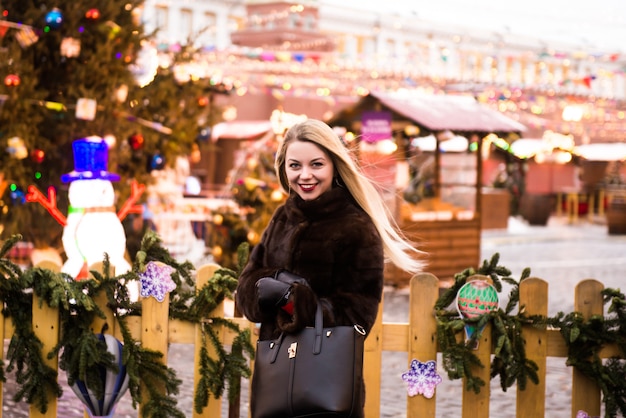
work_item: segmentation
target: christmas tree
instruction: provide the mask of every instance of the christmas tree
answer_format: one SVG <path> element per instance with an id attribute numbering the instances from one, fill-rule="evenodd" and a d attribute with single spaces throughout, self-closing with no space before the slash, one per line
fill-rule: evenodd
<path id="1" fill-rule="evenodd" d="M 122 176 L 115 186 L 118 202 L 123 202 L 131 192 L 131 180 L 150 183 L 150 171 L 161 169 L 181 155 L 189 154 L 196 142 L 201 125 L 214 123 L 215 109 L 207 105 L 209 96 L 219 89 L 207 80 L 178 80 L 170 67 L 160 71 L 155 64 L 157 49 L 144 32 L 141 20 L 141 0 L 97 2 L 74 0 L 38 1 L 34 0 L 9 0 L 2 2 L 3 15 L 0 21 L 1 49 L 0 77 L 3 81 L 0 93 L 0 241 L 18 232 L 37 246 L 59 246 L 63 228 L 41 205 L 26 201 L 29 186 L 33 185 L 45 195 L 51 186 L 56 193 L 56 206 L 61 213 L 68 213 L 67 185 L 61 181 L 61 175 L 73 171 L 72 144 L 74 140 L 94 136 L 104 138 L 109 146 L 109 170 Z M 194 55 L 184 48 L 172 62 Z"/>
<path id="2" fill-rule="evenodd" d="M 269 133 L 256 141 L 249 141 L 243 144 L 238 152 L 240 163 L 235 165 L 228 177 L 228 187 L 233 199 L 237 204 L 236 210 L 226 207 L 215 211 L 208 235 L 207 244 L 212 250 L 212 254 L 216 262 L 225 267 L 234 269 L 240 261 L 238 257 L 239 246 L 244 243 L 254 246 L 259 242 L 262 234 L 277 207 L 285 202 L 286 196 L 281 190 L 274 168 L 274 160 L 278 145 L 278 140 L 273 133 Z"/>

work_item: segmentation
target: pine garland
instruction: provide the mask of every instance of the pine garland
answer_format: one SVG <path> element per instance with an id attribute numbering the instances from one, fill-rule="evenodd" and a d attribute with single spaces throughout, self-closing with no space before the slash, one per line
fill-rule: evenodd
<path id="1" fill-rule="evenodd" d="M 568 347 L 567 365 L 572 366 L 597 383 L 603 394 L 606 416 L 626 415 L 626 317 L 626 300 L 623 293 L 613 289 L 603 290 L 605 304 L 610 302 L 606 317 L 597 315 L 586 321 L 578 311 L 567 314 L 560 312 L 553 318 L 536 315 L 525 315 L 523 307 L 519 307 L 519 285 L 530 276 L 530 268 L 523 269 L 519 282 L 511 277 L 510 269 L 498 265 L 499 257 L 497 252 L 478 269 L 469 268 L 456 275 L 454 283 L 436 302 L 437 336 L 443 360 L 443 366 L 450 379 L 466 378 L 466 389 L 478 393 L 486 383 L 471 372 L 474 367 L 484 367 L 472 349 L 480 337 L 480 331 L 476 332 L 466 341 L 457 338 L 467 324 L 475 324 L 477 330 L 481 330 L 484 325 L 491 323 L 491 335 L 494 345 L 490 373 L 491 379 L 499 375 L 501 388 L 504 392 L 516 382 L 522 391 L 527 387 L 528 381 L 539 383 L 538 364 L 527 358 L 521 329 L 528 325 L 543 329 L 549 326 L 559 330 Z M 466 283 L 468 278 L 476 274 L 490 277 L 497 292 L 502 292 L 502 281 L 512 285 L 507 306 L 472 319 L 461 318 L 456 311 L 447 309 L 455 300 L 459 289 Z M 619 352 L 619 356 L 603 361 L 599 356 L 601 349 L 609 344 L 615 344 Z"/>
<path id="2" fill-rule="evenodd" d="M 606 416 L 611 417 L 617 416 L 618 410 L 622 416 L 626 416 L 626 299 L 624 294 L 611 288 L 602 290 L 605 304 L 609 305 L 608 310 L 609 316 L 594 315 L 586 321 L 579 312 L 567 313 L 559 312 L 555 317 L 548 320 L 549 325 L 558 328 L 568 347 L 567 365 L 574 367 L 597 384 L 602 392 Z M 621 355 L 603 361 L 599 356 L 601 349 L 608 344 L 616 344 Z"/>
<path id="3" fill-rule="evenodd" d="M 161 363 L 163 353 L 145 348 L 133 338 L 126 320 L 130 316 L 141 315 L 141 303 L 131 302 L 125 284 L 126 280 L 140 280 L 139 276 L 149 261 L 160 261 L 174 268 L 172 279 L 178 287 L 170 293 L 170 318 L 182 319 L 200 324 L 203 334 L 200 363 L 201 381 L 194 402 L 195 409 L 199 412 L 207 405 L 210 395 L 219 398 L 227 387 L 230 399 L 238 396 L 240 378 L 252 375 L 245 356 L 254 356 L 249 330 L 242 330 L 231 320 L 210 317 L 210 313 L 227 297 L 231 298 L 237 283 L 237 272 L 219 268 L 212 279 L 196 295 L 192 273 L 194 266 L 187 262 L 179 263 L 169 255 L 156 233 L 150 231 L 144 236 L 131 271 L 116 277 L 111 277 L 109 260 L 105 256 L 103 272 L 92 271 L 93 280 L 76 281 L 65 274 L 35 267 L 24 271 L 5 257 L 8 252 L 22 237 L 16 234 L 4 243 L 0 252 L 0 274 L 7 280 L 0 280 L 0 298 L 4 306 L 3 314 L 12 319 L 15 330 L 9 344 L 7 372 L 15 371 L 18 388 L 14 399 L 36 405 L 42 414 L 48 410 L 47 393 L 53 393 L 57 398 L 63 394 L 58 382 L 57 371 L 45 365 L 41 352 L 42 344 L 32 330 L 33 294 L 59 311 L 61 329 L 59 342 L 50 353 L 43 353 L 50 358 L 59 356 L 59 368 L 66 371 L 70 386 L 79 379 L 84 381 L 97 396 L 104 395 L 99 370 L 101 366 L 114 370 L 113 356 L 90 328 L 96 318 L 105 318 L 104 313 L 92 299 L 103 291 L 107 297 L 107 304 L 116 317 L 123 340 L 123 362 L 129 376 L 129 389 L 134 408 L 142 402 L 142 416 L 155 418 L 186 417 L 177 407 L 176 397 L 181 383 L 174 370 Z M 217 336 L 217 327 L 226 327 L 236 334 L 229 353 Z M 0 379 L 6 381 L 4 368 L 0 367 Z M 209 356 L 208 343 L 216 355 Z M 245 259 L 247 248 L 243 248 L 241 254 Z"/>
<path id="4" fill-rule="evenodd" d="M 237 399 L 240 389 L 240 379 L 251 375 L 246 356 L 254 357 L 249 330 L 240 330 L 236 324 L 224 318 L 211 317 L 211 312 L 226 298 L 231 298 L 237 283 L 237 272 L 224 268 L 218 269 L 210 281 L 196 295 L 192 276 L 193 266 L 189 263 L 179 263 L 169 255 L 154 232 L 145 234 L 131 272 L 111 278 L 109 260 L 105 257 L 103 273 L 92 271 L 93 279 L 76 282 L 66 275 L 39 268 L 23 271 L 5 256 L 22 237 L 17 234 L 5 242 L 0 250 L 0 299 L 4 304 L 3 315 L 12 319 L 15 330 L 8 347 L 6 372 L 15 372 L 18 388 L 13 399 L 35 405 L 44 414 L 47 410 L 47 393 L 60 397 L 63 392 L 57 381 L 57 371 L 46 365 L 41 353 L 42 344 L 32 330 L 32 302 L 35 295 L 59 311 L 61 326 L 60 342 L 47 356 L 59 356 L 59 368 L 66 371 L 70 385 L 78 379 L 85 380 L 96 394 L 103 393 L 97 366 L 114 368 L 112 356 L 89 327 L 97 317 L 104 318 L 104 314 L 93 300 L 93 296 L 105 291 L 109 306 L 116 315 L 124 344 L 123 359 L 130 380 L 129 389 L 134 407 L 143 400 L 142 412 L 145 417 L 185 417 L 178 408 L 175 397 L 181 383 L 174 371 L 161 363 L 162 353 L 145 349 L 132 336 L 126 321 L 129 315 L 141 315 L 141 304 L 130 302 L 124 281 L 137 279 L 149 261 L 161 261 L 175 268 L 172 277 L 178 287 L 170 293 L 170 317 L 200 323 L 203 334 L 199 363 L 201 375 L 194 400 L 194 408 L 200 414 L 212 395 L 217 399 L 228 389 L 229 400 Z M 469 268 L 456 275 L 453 284 L 436 302 L 437 336 L 443 359 L 443 366 L 450 379 L 466 378 L 466 388 L 477 393 L 486 383 L 471 372 L 474 367 L 485 367 L 471 349 L 480 336 L 478 331 L 467 341 L 457 339 L 467 323 L 473 323 L 478 330 L 490 322 L 494 354 L 490 367 L 490 378 L 499 377 L 503 392 L 516 383 L 523 390 L 530 381 L 538 384 L 537 365 L 526 357 L 522 328 L 529 325 L 540 328 L 551 327 L 558 328 L 568 347 L 567 365 L 572 366 L 597 383 L 602 392 L 607 416 L 626 415 L 626 298 L 619 290 L 607 289 L 603 291 L 605 304 L 609 304 L 606 316 L 594 316 L 586 321 L 579 312 L 559 313 L 553 318 L 526 315 L 519 305 L 519 285 L 530 276 L 530 268 L 524 269 L 518 282 L 512 277 L 509 269 L 498 265 L 499 256 L 498 252 L 477 269 Z M 472 319 L 460 318 L 457 312 L 449 309 L 461 287 L 475 274 L 490 276 L 496 292 L 502 292 L 502 282 L 512 285 L 507 306 Z M 236 333 L 229 353 L 219 341 L 217 330 L 224 326 Z M 618 349 L 618 357 L 602 360 L 599 355 L 601 348 L 613 343 Z M 239 247 L 239 272 L 248 254 L 248 245 Z M 6 381 L 5 370 L 0 366 L 0 380 Z M 208 347 L 212 347 L 218 358 L 210 357 Z M 141 390 L 143 386 L 148 393 L 144 400 Z"/>

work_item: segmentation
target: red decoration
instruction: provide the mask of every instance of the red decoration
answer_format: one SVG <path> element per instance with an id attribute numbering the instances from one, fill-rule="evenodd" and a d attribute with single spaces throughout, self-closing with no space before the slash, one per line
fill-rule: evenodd
<path id="1" fill-rule="evenodd" d="M 86 261 L 85 261 L 82 266 L 81 269 L 75 279 L 76 281 L 87 280 L 89 277 L 89 269 Z"/>
<path id="2" fill-rule="evenodd" d="M 6 86 L 11 87 L 17 86 L 19 85 L 21 81 L 20 77 L 16 74 L 10 74 L 5 77 L 4 82 Z"/>
<path id="3" fill-rule="evenodd" d="M 209 100 L 208 97 L 204 96 L 198 98 L 198 105 L 201 107 L 205 107 L 209 104 Z"/>
<path id="4" fill-rule="evenodd" d="M 120 221 L 124 220 L 126 216 L 130 213 L 139 214 L 143 213 L 143 206 L 136 203 L 141 195 L 145 190 L 145 185 L 139 183 L 135 180 L 132 180 L 131 185 L 131 195 L 125 203 L 118 213 L 118 218 Z"/>
<path id="5" fill-rule="evenodd" d="M 144 142 L 144 136 L 139 133 L 135 133 L 128 138 L 128 142 L 132 149 L 136 151 L 140 150 L 143 148 Z"/>
<path id="6" fill-rule="evenodd" d="M 57 207 L 56 194 L 56 190 L 52 185 L 48 189 L 48 196 L 44 196 L 42 192 L 38 190 L 36 186 L 30 185 L 28 188 L 28 192 L 26 195 L 26 202 L 39 202 L 53 217 L 60 225 L 65 226 L 67 222 L 66 218 Z"/>
<path id="7" fill-rule="evenodd" d="M 31 151 L 31 160 L 36 163 L 40 164 L 44 161 L 45 157 L 45 153 L 43 150 L 39 149 L 35 149 Z"/>
<path id="8" fill-rule="evenodd" d="M 85 17 L 90 20 L 98 20 L 100 17 L 100 12 L 98 9 L 94 8 L 90 9 L 86 12 Z"/>

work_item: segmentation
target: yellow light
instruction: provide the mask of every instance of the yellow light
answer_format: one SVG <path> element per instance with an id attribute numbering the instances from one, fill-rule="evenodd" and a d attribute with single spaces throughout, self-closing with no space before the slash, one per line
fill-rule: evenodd
<path id="1" fill-rule="evenodd" d="M 557 163 L 561 164 L 565 164 L 571 161 L 572 159 L 572 155 L 568 152 L 557 152 L 556 155 L 555 159 Z"/>
<path id="2" fill-rule="evenodd" d="M 282 200 L 283 198 L 283 194 L 280 190 L 276 189 L 278 190 L 273 190 L 270 196 L 270 199 L 275 202 L 278 202 Z"/>
<path id="3" fill-rule="evenodd" d="M 534 158 L 536 162 L 540 164 L 545 162 L 546 160 L 546 155 L 542 153 L 537 153 Z"/>
<path id="4" fill-rule="evenodd" d="M 329 96 L 330 94 L 330 90 L 331 89 L 323 87 L 325 88 L 317 88 L 316 91 L 317 95 L 320 96 Z"/>
<path id="5" fill-rule="evenodd" d="M 405 135 L 410 136 L 416 136 L 418 135 L 420 131 L 419 127 L 418 127 L 414 125 L 407 125 L 404 129 L 404 131 Z"/>
<path id="6" fill-rule="evenodd" d="M 562 112 L 562 118 L 564 121 L 575 122 L 580 122 L 583 116 L 584 112 L 584 107 L 579 105 L 569 105 L 565 106 Z"/>
<path id="7" fill-rule="evenodd" d="M 252 245 L 256 245 L 259 241 L 259 234 L 258 234 L 254 231 L 249 231 L 247 235 L 247 239 Z"/>

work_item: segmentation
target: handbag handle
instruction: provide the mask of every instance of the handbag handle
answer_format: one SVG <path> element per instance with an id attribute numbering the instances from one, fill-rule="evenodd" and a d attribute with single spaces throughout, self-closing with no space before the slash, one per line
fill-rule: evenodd
<path id="1" fill-rule="evenodd" d="M 315 340 L 313 350 L 313 354 L 319 354 L 321 351 L 322 340 L 323 328 L 323 315 L 322 306 L 318 300 L 316 311 L 315 322 Z"/>
<path id="2" fill-rule="evenodd" d="M 316 354 L 322 353 L 321 352 L 323 329 L 323 313 L 322 308 L 319 302 L 317 304 L 315 318 L 315 336 L 313 349 L 313 353 Z M 274 350 L 271 358 L 269 363 L 274 363 L 276 360 L 279 351 L 285 336 L 285 334 L 283 331 L 278 338 L 270 343 L 270 347 Z"/>

